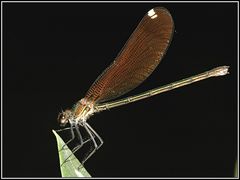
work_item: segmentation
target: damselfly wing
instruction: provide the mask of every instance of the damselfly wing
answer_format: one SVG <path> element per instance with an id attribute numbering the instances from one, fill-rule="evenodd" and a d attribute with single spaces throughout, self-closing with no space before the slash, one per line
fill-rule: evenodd
<path id="1" fill-rule="evenodd" d="M 154 70 L 158 65 L 162 59 L 171 41 L 174 29 L 174 24 L 171 15 L 167 9 L 161 7 L 157 7 L 150 10 L 143 18 L 122 49 L 119 54 L 113 62 L 97 79 L 93 84 L 86 94 L 85 98 L 90 100 L 96 103 L 107 101 L 114 99 L 130 91 L 135 88 L 145 80 Z"/>

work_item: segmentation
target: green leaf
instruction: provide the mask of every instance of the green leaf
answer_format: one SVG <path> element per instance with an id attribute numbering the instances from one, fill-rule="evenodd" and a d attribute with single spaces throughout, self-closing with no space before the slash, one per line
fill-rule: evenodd
<path id="1" fill-rule="evenodd" d="M 234 176 L 234 177 L 238 177 L 238 163 L 236 159 L 235 163 Z"/>
<path id="2" fill-rule="evenodd" d="M 58 147 L 59 156 L 60 164 L 60 168 L 62 177 L 91 177 L 91 176 L 78 160 L 75 156 L 67 146 L 63 140 L 61 138 L 56 132 L 57 131 L 52 130 L 56 138 Z M 70 157 L 70 158 L 67 157 L 71 156 Z M 65 159 L 69 158 L 68 159 L 68 160 Z M 64 145 L 64 149 L 63 147 Z"/>

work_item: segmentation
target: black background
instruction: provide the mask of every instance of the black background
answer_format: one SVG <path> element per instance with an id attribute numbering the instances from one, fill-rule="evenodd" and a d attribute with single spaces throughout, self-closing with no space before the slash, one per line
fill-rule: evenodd
<path id="1" fill-rule="evenodd" d="M 85 164 L 87 169 L 93 177 L 124 177 L 128 176 L 171 177 L 226 177 L 233 176 L 234 165 L 237 157 L 237 4 L 225 3 L 220 4 L 186 3 L 129 3 L 125 4 L 91 3 L 31 3 L 3 3 L 3 10 L 3 107 L 3 176 L 20 177 L 61 177 L 55 138 L 51 130 L 60 128 L 57 123 L 56 118 L 61 109 L 69 108 L 78 100 L 83 97 L 88 89 L 96 78 L 112 61 L 116 56 L 145 13 L 155 6 L 162 6 L 167 8 L 171 13 L 175 23 L 175 31 L 172 43 L 164 59 L 159 66 L 147 80 L 129 94 L 131 95 L 199 73 L 221 65 L 230 65 L 230 75 L 209 79 L 187 86 L 144 100 L 97 114 L 88 121 L 104 140 L 104 146 Z"/>

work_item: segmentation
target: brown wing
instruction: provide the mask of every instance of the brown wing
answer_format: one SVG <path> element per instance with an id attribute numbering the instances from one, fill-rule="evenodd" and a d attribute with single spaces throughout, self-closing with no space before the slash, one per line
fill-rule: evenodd
<path id="1" fill-rule="evenodd" d="M 90 88 L 86 94 L 85 98 L 92 100 L 95 102 L 101 102 L 110 100 L 118 97 L 130 91 L 135 88 L 140 84 L 152 73 L 159 63 L 163 57 L 170 43 L 172 36 L 174 28 L 174 23 L 170 13 L 167 9 L 159 7 L 150 10 L 143 18 L 112 64 L 99 76 Z"/>

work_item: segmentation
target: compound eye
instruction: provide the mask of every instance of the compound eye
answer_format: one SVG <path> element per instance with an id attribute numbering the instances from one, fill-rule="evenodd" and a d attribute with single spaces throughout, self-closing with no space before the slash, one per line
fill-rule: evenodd
<path id="1" fill-rule="evenodd" d="M 67 117 L 63 114 L 65 113 L 59 113 L 58 117 L 58 121 L 61 122 Z"/>
<path id="2" fill-rule="evenodd" d="M 72 114 L 71 110 L 66 110 L 63 112 L 59 113 L 58 118 L 57 117 L 58 123 L 62 126 L 64 126 L 68 123 L 72 116 Z"/>
<path id="3" fill-rule="evenodd" d="M 62 123 L 66 123 L 66 121 L 65 117 L 61 119 L 60 122 Z"/>

